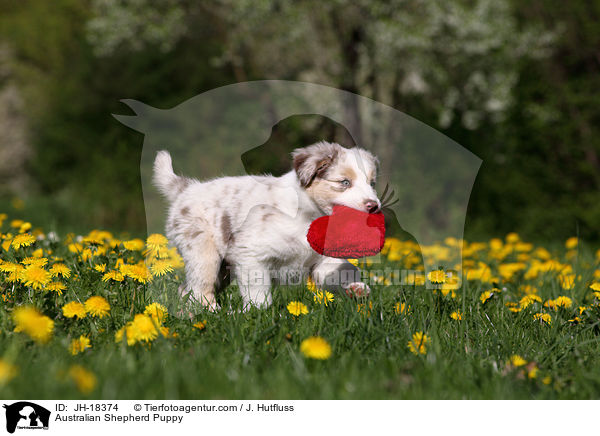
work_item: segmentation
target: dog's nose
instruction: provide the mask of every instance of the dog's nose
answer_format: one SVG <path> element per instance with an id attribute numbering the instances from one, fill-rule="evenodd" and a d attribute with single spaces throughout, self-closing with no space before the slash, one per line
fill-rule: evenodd
<path id="1" fill-rule="evenodd" d="M 364 202 L 365 206 L 365 207 L 368 213 L 377 213 L 379 210 L 379 205 L 377 201 L 373 200 L 367 200 Z"/>

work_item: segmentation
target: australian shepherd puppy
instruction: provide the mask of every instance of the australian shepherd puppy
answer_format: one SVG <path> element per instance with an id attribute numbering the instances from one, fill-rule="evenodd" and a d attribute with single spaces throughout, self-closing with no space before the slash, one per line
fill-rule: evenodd
<path id="1" fill-rule="evenodd" d="M 318 254 L 308 244 L 306 236 L 311 222 L 321 216 L 331 214 L 334 205 L 341 205 L 372 213 L 379 211 L 381 204 L 374 189 L 377 161 L 372 154 L 361 148 L 345 148 L 336 143 L 320 142 L 292 152 L 293 169 L 280 177 L 268 176 L 252 176 L 226 177 L 205 181 L 200 181 L 176 175 L 173 170 L 170 154 L 165 151 L 158 152 L 154 164 L 154 183 L 170 203 L 165 233 L 184 258 L 186 275 L 185 282 L 180 288 L 180 294 L 189 296 L 213 310 L 217 308 L 215 293 L 225 266 L 237 283 L 246 309 L 251 306 L 264 307 L 271 303 L 271 284 L 298 282 L 309 274 L 320 288 L 344 290 L 350 296 L 368 295 L 369 287 L 360 281 L 360 272 L 346 260 L 326 257 Z"/>

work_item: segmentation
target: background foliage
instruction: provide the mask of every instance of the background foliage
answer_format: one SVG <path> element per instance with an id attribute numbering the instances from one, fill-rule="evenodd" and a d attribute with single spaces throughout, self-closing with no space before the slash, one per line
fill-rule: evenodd
<path id="1" fill-rule="evenodd" d="M 0 193 L 7 208 L 23 208 L 21 215 L 36 222 L 71 231 L 100 227 L 143 233 L 145 224 L 139 179 L 139 159 L 143 137 L 114 121 L 110 114 L 128 112 L 118 100 L 130 97 L 164 109 L 215 87 L 246 80 L 267 79 L 304 80 L 341 88 L 382 101 L 442 131 L 484 160 L 472 195 L 466 230 L 467 235 L 500 234 L 517 230 L 531 239 L 562 238 L 578 233 L 587 239 L 599 239 L 600 139 L 597 93 L 600 83 L 600 2 L 579 0 L 558 4 L 549 0 L 513 1 L 336 0 L 331 2 L 272 0 L 251 1 L 213 0 L 208 2 L 131 0 L 55 0 L 0 0 L 0 103 L 9 110 L 0 111 L 2 132 L 16 132 L 0 140 L 0 172 Z M 313 122 L 313 134 L 305 134 L 303 123 L 289 123 L 283 138 L 298 142 L 331 128 Z"/>

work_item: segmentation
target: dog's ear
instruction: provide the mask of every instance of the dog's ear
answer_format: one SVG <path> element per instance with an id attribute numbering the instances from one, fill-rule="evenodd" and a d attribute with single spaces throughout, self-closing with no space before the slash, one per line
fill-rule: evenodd
<path id="1" fill-rule="evenodd" d="M 292 152 L 293 166 L 302 187 L 310 187 L 315 178 L 324 176 L 328 169 L 334 162 L 337 158 L 341 145 L 324 142 L 320 142 L 307 147 L 297 149 Z"/>

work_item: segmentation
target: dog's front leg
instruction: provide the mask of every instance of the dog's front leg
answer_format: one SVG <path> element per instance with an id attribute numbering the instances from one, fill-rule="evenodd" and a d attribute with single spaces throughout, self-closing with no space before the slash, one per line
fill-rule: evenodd
<path id="1" fill-rule="evenodd" d="M 246 311 L 252 306 L 261 308 L 268 307 L 272 302 L 271 289 L 271 278 L 269 269 L 263 265 L 257 264 L 236 265 L 235 272 L 236 279 L 244 304 L 243 310 Z"/>
<path id="2" fill-rule="evenodd" d="M 323 256 L 320 262 L 313 268 L 312 276 L 318 286 L 331 292 L 337 292 L 344 291 L 348 296 L 355 297 L 359 297 L 368 296 L 370 292 L 370 287 L 361 281 L 361 271 L 345 259 L 332 258 Z"/>

